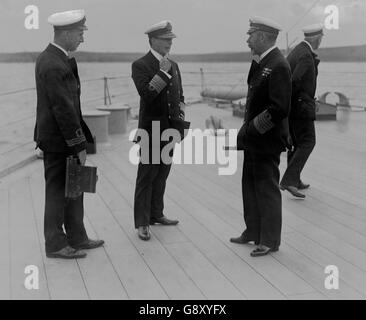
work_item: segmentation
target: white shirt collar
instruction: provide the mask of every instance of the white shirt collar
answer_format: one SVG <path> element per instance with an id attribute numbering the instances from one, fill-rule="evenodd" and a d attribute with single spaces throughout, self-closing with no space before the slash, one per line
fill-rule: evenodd
<path id="1" fill-rule="evenodd" d="M 164 58 L 163 56 L 153 49 L 151 48 L 150 50 L 151 52 L 159 62 Z"/>
<path id="2" fill-rule="evenodd" d="M 313 53 L 315 53 L 311 45 L 308 41 L 304 40 L 302 41 L 307 44 L 310 48 Z"/>
<path id="3" fill-rule="evenodd" d="M 63 52 L 64 52 L 67 57 L 69 56 L 67 51 L 65 49 L 53 42 L 51 42 L 51 44 L 59 49 Z"/>
<path id="4" fill-rule="evenodd" d="M 263 60 L 264 57 L 269 54 L 272 50 L 276 48 L 275 44 L 274 46 L 271 47 L 261 54 L 259 58 L 259 63 L 262 59 Z"/>

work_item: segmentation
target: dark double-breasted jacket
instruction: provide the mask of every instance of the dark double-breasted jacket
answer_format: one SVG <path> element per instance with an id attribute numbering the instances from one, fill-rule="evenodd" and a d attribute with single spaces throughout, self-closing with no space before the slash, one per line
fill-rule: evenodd
<path id="1" fill-rule="evenodd" d="M 170 119 L 175 119 L 179 118 L 180 109 L 179 104 L 184 102 L 183 90 L 182 86 L 181 75 L 177 63 L 169 59 L 172 65 L 172 67 L 169 72 L 171 79 L 164 72 L 160 70 L 160 65 L 158 59 L 149 51 L 146 55 L 133 62 L 132 67 L 132 77 L 140 97 L 139 121 L 138 128 L 147 130 L 150 134 L 153 121 L 159 121 L 161 131 L 171 127 Z"/>
<path id="2" fill-rule="evenodd" d="M 287 58 L 291 68 L 292 74 L 292 99 L 291 103 L 292 107 L 290 115 L 291 118 L 308 118 L 313 120 L 315 117 L 315 100 L 314 98 L 316 90 L 319 60 L 316 54 L 311 50 L 310 45 L 303 41 L 296 46 L 290 53 Z"/>
<path id="3" fill-rule="evenodd" d="M 47 48 L 40 54 L 36 61 L 35 74 L 37 94 L 37 101 L 36 124 L 34 132 L 34 140 L 42 151 L 49 152 L 58 152 L 76 154 L 86 148 L 86 143 L 94 141 L 89 129 L 83 120 L 80 107 L 80 82 L 76 63 L 74 58 L 70 59 L 60 49 L 50 43 Z"/>
<path id="4" fill-rule="evenodd" d="M 274 48 L 258 63 L 253 61 L 247 78 L 248 88 L 245 110 L 244 123 L 239 131 L 237 141 L 237 146 L 239 150 L 243 149 L 260 153 L 278 153 L 284 151 L 288 143 L 288 137 L 289 133 L 288 124 L 288 116 L 290 111 L 291 89 L 291 73 L 289 64 L 278 48 Z"/>

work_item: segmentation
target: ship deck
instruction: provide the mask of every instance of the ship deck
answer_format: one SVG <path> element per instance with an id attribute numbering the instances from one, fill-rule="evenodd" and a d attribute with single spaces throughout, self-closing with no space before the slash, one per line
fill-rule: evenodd
<path id="1" fill-rule="evenodd" d="M 317 144 L 303 173 L 303 180 L 311 184 L 304 200 L 294 199 L 288 192 L 282 193 L 283 209 L 282 243 L 279 251 L 264 257 L 255 258 L 249 257 L 253 246 L 229 243 L 229 238 L 240 234 L 244 228 L 241 193 L 242 152 L 237 154 L 238 169 L 234 175 L 218 176 L 218 165 L 174 164 L 168 180 L 165 199 L 165 214 L 181 222 L 175 227 L 152 225 L 152 238 L 147 243 L 139 239 L 133 225 L 133 196 L 137 167 L 129 162 L 129 151 L 132 145 L 127 134 L 111 136 L 109 145 L 100 147 L 97 154 L 88 156 L 88 164 L 98 166 L 97 194 L 85 194 L 85 225 L 90 237 L 105 239 L 105 247 L 89 251 L 85 259 L 71 260 L 51 259 L 45 258 L 43 230 L 44 191 L 43 164 L 41 160 L 35 160 L 0 179 L 0 299 L 258 299 L 366 299 L 366 146 L 364 130 L 366 119 L 366 112 L 351 112 L 349 121 L 340 121 L 316 122 Z M 187 110 L 188 119 L 192 119 L 192 128 L 204 128 L 205 119 L 211 114 L 222 118 L 225 128 L 239 128 L 242 120 L 233 117 L 229 111 L 210 107 L 205 104 L 195 104 Z M 39 290 L 27 290 L 24 285 L 27 265 L 37 266 L 39 271 Z M 325 268 L 329 265 L 337 266 L 339 273 L 339 289 L 325 289 Z M 286 161 L 284 153 L 281 158 L 281 173 L 285 166 Z M 130 121 L 131 128 L 136 126 L 136 121 Z"/>

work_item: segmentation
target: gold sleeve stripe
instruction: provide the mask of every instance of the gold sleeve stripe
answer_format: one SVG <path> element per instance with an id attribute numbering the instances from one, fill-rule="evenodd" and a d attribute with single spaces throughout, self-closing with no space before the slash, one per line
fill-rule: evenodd
<path id="1" fill-rule="evenodd" d="M 268 131 L 274 127 L 274 125 L 271 120 L 271 116 L 270 113 L 266 110 L 260 114 L 256 117 L 254 118 L 253 123 L 255 127 L 261 135 Z"/>
<path id="2" fill-rule="evenodd" d="M 150 90 L 155 90 L 159 93 L 164 89 L 167 84 L 159 75 L 155 75 L 150 82 L 149 85 Z"/>
<path id="3" fill-rule="evenodd" d="M 86 139 L 84 135 L 82 135 L 77 138 L 71 139 L 66 140 L 66 144 L 67 142 L 68 147 L 72 147 L 86 141 Z"/>

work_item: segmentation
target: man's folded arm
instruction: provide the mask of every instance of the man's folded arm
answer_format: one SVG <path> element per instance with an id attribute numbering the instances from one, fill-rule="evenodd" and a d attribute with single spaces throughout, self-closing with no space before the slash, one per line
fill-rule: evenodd
<path id="1" fill-rule="evenodd" d="M 143 65 L 135 62 L 132 65 L 132 78 L 134 82 L 138 92 L 140 96 L 144 101 L 148 103 L 153 101 L 160 93 L 171 81 L 168 74 L 162 70 L 160 70 L 156 73 L 152 79 L 150 79 L 149 75 Z"/>

